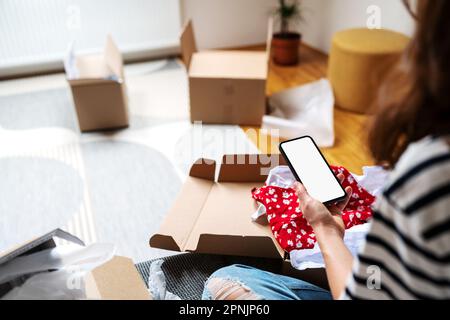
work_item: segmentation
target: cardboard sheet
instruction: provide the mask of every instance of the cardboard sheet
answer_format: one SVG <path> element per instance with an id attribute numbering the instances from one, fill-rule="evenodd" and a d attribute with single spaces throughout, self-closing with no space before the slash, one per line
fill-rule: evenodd
<path id="1" fill-rule="evenodd" d="M 269 169 L 285 161 L 280 155 L 225 155 L 220 166 L 218 181 L 214 181 L 215 161 L 201 159 L 192 166 L 190 174 L 173 206 L 167 215 L 158 233 L 151 237 L 149 244 L 153 247 L 177 251 L 185 251 L 218 254 L 278 258 L 284 257 L 284 252 L 275 240 L 267 224 L 253 223 L 250 218 L 252 212 L 256 209 L 256 205 L 251 196 L 251 189 L 260 185 L 266 179 Z"/>

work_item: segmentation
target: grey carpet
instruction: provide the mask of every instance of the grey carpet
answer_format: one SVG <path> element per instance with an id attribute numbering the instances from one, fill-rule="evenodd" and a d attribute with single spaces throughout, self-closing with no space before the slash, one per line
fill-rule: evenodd
<path id="1" fill-rule="evenodd" d="M 64 128 L 79 132 L 75 109 L 74 109 L 70 90 L 67 88 L 60 88 L 56 89 L 46 90 L 22 94 L 18 94 L 7 96 L 0 96 L 0 124 L 3 128 L 13 130 L 26 130 L 38 128 L 55 127 Z M 140 129 L 171 122 L 140 115 L 130 114 L 130 129 Z"/>
<path id="2" fill-rule="evenodd" d="M 184 68 L 173 59 L 167 63 L 152 63 L 128 69 L 127 77 L 130 106 L 130 127 L 123 130 L 80 134 L 69 87 L 63 86 L 50 90 L 0 95 L 0 195 L 0 251 L 49 231 L 53 228 L 60 227 L 78 236 L 88 244 L 95 242 L 114 243 L 117 247 L 117 254 L 133 258 L 135 262 L 145 261 L 174 253 L 148 247 L 148 239 L 158 228 L 182 184 L 180 172 L 186 174 L 191 164 L 202 155 L 215 159 L 223 153 L 244 153 L 242 144 L 229 146 L 223 138 L 225 126 L 206 131 L 207 135 L 202 136 L 200 155 L 192 152 L 193 132 L 188 117 L 187 79 Z M 232 127 L 241 134 L 240 141 L 250 145 L 243 132 L 237 127 Z"/>
<path id="3" fill-rule="evenodd" d="M 119 254 L 131 257 L 138 261 L 169 254 L 162 250 L 148 248 L 148 239 L 157 229 L 182 184 L 171 163 L 157 150 L 143 144 L 113 139 L 114 131 L 99 134 L 100 138 L 91 140 L 92 134 L 80 135 L 70 90 L 66 86 L 54 89 L 0 96 L 0 128 L 13 137 L 26 137 L 47 132 L 56 137 L 54 146 L 52 141 L 43 148 L 37 148 L 30 151 L 13 152 L 0 157 L 0 193 L 2 197 L 0 204 L 0 251 L 46 232 L 51 228 L 62 227 L 74 233 L 88 243 L 95 241 L 114 243 Z M 125 132 L 135 132 L 137 137 L 147 129 L 167 124 L 174 120 L 134 114 L 132 104 L 130 110 L 130 125 Z M 184 71 L 174 59 L 164 63 L 144 66 L 142 70 L 135 70 L 135 76 L 151 78 L 167 71 Z M 72 140 L 62 144 L 56 142 L 61 133 L 60 129 L 66 129 Z M 8 147 L 0 144 L 0 148 Z"/>
<path id="4" fill-rule="evenodd" d="M 0 125 L 6 129 L 23 130 L 47 127 L 58 127 L 79 131 L 69 89 L 63 89 L 57 89 L 33 92 L 26 94 L 19 94 L 7 96 L 0 96 Z"/>
<path id="5" fill-rule="evenodd" d="M 140 261 L 150 253 L 148 242 L 150 235 L 157 232 L 159 225 L 180 189 L 182 182 L 172 166 L 165 157 L 155 150 L 138 144 L 118 141 L 100 141 L 82 144 L 82 151 L 87 175 L 89 179 L 89 188 L 96 192 L 91 192 L 91 202 L 94 215 L 94 222 L 98 239 L 115 244 L 119 253 L 125 254 L 130 251 L 130 244 L 133 244 L 133 256 Z"/>
<path id="6" fill-rule="evenodd" d="M 79 209 L 80 204 L 83 200 L 83 182 L 77 171 L 63 162 L 51 159 L 18 157 L 0 158 L 0 193 L 1 197 L 0 206 L 0 245 L 9 246 L 25 241 L 21 237 L 25 228 L 35 228 L 35 232 L 41 234 L 48 232 L 49 226 L 56 227 L 64 225 Z"/>
<path id="7" fill-rule="evenodd" d="M 279 274 L 282 272 L 282 259 L 253 258 L 251 257 L 227 256 L 192 253 L 187 253 L 163 258 L 164 262 L 162 265 L 162 269 L 165 275 L 166 279 L 167 290 L 177 295 L 184 300 L 200 300 L 203 290 L 206 281 L 212 273 L 221 268 L 234 264 L 242 264 L 252 266 L 260 269 Z M 145 283 L 147 284 L 150 272 L 150 265 L 154 260 L 135 264 Z"/>
<path id="8" fill-rule="evenodd" d="M 73 130 L 78 132 L 78 125 L 70 91 L 68 87 L 55 89 L 31 92 L 24 94 L 19 94 L 0 96 L 0 125 L 6 129 L 24 130 L 37 128 L 50 127 L 59 127 Z M 137 129 L 159 124 L 166 122 L 161 119 L 156 120 L 149 117 L 130 114 L 130 127 Z M 182 67 L 173 59 L 171 59 L 156 68 L 152 67 L 148 70 L 144 70 L 139 74 L 144 75 L 150 75 L 172 70 L 178 70 Z"/>

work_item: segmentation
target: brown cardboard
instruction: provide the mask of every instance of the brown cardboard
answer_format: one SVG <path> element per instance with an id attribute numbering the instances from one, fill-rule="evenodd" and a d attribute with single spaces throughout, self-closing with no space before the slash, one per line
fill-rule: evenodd
<path id="1" fill-rule="evenodd" d="M 284 164 L 284 159 L 279 155 L 229 155 L 223 157 L 218 176 L 217 183 L 214 179 L 215 163 L 211 160 L 200 159 L 192 166 L 190 174 L 185 183 L 173 206 L 168 213 L 158 232 L 150 238 L 150 246 L 175 251 L 184 251 L 215 254 L 277 258 L 284 258 L 284 252 L 275 240 L 269 227 L 264 224 L 252 222 L 250 216 L 257 208 L 255 202 L 251 197 L 251 189 L 259 186 L 266 180 L 269 169 L 280 164 Z"/>
<path id="2" fill-rule="evenodd" d="M 123 69 L 123 63 L 121 54 L 112 39 L 108 35 L 103 54 L 81 55 L 76 57 L 75 64 L 78 71 L 78 75 L 76 79 L 68 78 L 67 80 L 71 89 L 81 132 L 127 127 L 129 123 L 128 106 Z"/>
<path id="3" fill-rule="evenodd" d="M 147 300 L 151 298 L 140 275 L 134 265 L 131 259 L 119 256 L 115 256 L 109 261 L 91 271 L 85 278 L 87 299 L 126 300 Z M 82 241 L 76 237 L 60 229 L 56 229 L 50 232 L 4 252 L 0 253 L 0 265 L 8 262 L 17 257 L 52 248 L 56 246 L 55 238 L 63 239 L 81 245 L 85 245 Z M 8 283 L 0 286 L 0 296 L 7 292 L 11 288 Z"/>
<path id="4" fill-rule="evenodd" d="M 95 291 L 87 291 L 88 297 L 93 298 L 99 297 L 100 299 L 107 300 L 150 300 L 150 295 L 146 288 L 146 287 L 132 260 L 125 257 L 116 256 L 109 261 L 93 270 L 90 274 L 92 280 L 85 282 L 95 284 Z"/>
<path id="5" fill-rule="evenodd" d="M 268 68 L 271 32 L 271 20 L 269 24 L 269 34 L 266 52 L 251 51 L 211 50 L 198 52 L 196 44 L 192 21 L 188 21 L 180 37 L 182 57 L 188 71 L 190 100 L 191 122 L 200 121 L 205 123 L 220 124 L 232 124 L 258 126 L 261 124 L 266 102 L 265 92 Z"/>
<path id="6" fill-rule="evenodd" d="M 248 256 L 285 259 L 285 253 L 274 239 L 265 219 L 253 223 L 250 216 L 256 209 L 255 201 L 251 197 L 251 189 L 260 186 L 266 181 L 268 172 L 273 167 L 286 164 L 284 158 L 279 155 L 227 155 L 223 157 L 217 179 L 215 179 L 216 162 L 208 159 L 200 159 L 193 164 L 188 177 L 172 207 L 167 214 L 158 232 L 150 237 L 150 246 L 168 250 L 239 256 Z M 303 270 L 301 271 L 294 269 L 289 261 L 283 260 L 280 272 L 285 275 L 305 280 L 324 288 L 328 287 L 324 268 Z"/>
<path id="7" fill-rule="evenodd" d="M 184 29 L 180 37 L 180 43 L 181 53 L 183 61 L 187 68 L 188 70 L 190 65 L 192 55 L 196 52 L 197 52 L 197 47 L 193 29 L 192 21 L 190 20 L 189 20 L 184 28 Z"/>

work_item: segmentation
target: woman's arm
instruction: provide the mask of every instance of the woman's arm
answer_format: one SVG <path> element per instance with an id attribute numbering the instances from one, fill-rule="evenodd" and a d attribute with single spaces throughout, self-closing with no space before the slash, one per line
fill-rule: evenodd
<path id="1" fill-rule="evenodd" d="M 345 208 L 352 193 L 351 187 L 346 187 L 347 196 L 345 200 L 329 207 L 327 207 L 317 200 L 311 197 L 301 183 L 294 184 L 300 203 L 300 207 L 306 220 L 309 222 L 314 231 L 324 259 L 327 276 L 332 295 L 335 299 L 339 298 L 345 289 L 346 281 L 352 269 L 353 257 L 343 241 L 345 229 L 341 216 L 343 208 Z M 338 175 L 338 179 L 342 182 L 344 175 Z"/>
<path id="2" fill-rule="evenodd" d="M 353 261 L 353 257 L 352 255 L 346 246 L 340 234 L 336 233 L 335 229 L 322 225 L 317 225 L 314 229 L 325 263 L 327 277 L 333 298 L 338 299 L 344 291 L 346 285 L 346 281 L 352 269 Z"/>

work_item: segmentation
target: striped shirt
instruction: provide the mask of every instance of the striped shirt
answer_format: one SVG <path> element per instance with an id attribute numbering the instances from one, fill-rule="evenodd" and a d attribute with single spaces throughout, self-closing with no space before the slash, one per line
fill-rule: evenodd
<path id="1" fill-rule="evenodd" d="M 341 298 L 346 299 L 450 299 L 450 146 L 445 138 L 435 138 L 427 137 L 409 146 L 390 175 L 389 181 L 383 192 L 374 205 L 374 214 L 366 241 L 361 248 L 354 264 L 352 274 L 348 280 L 346 289 Z"/>

